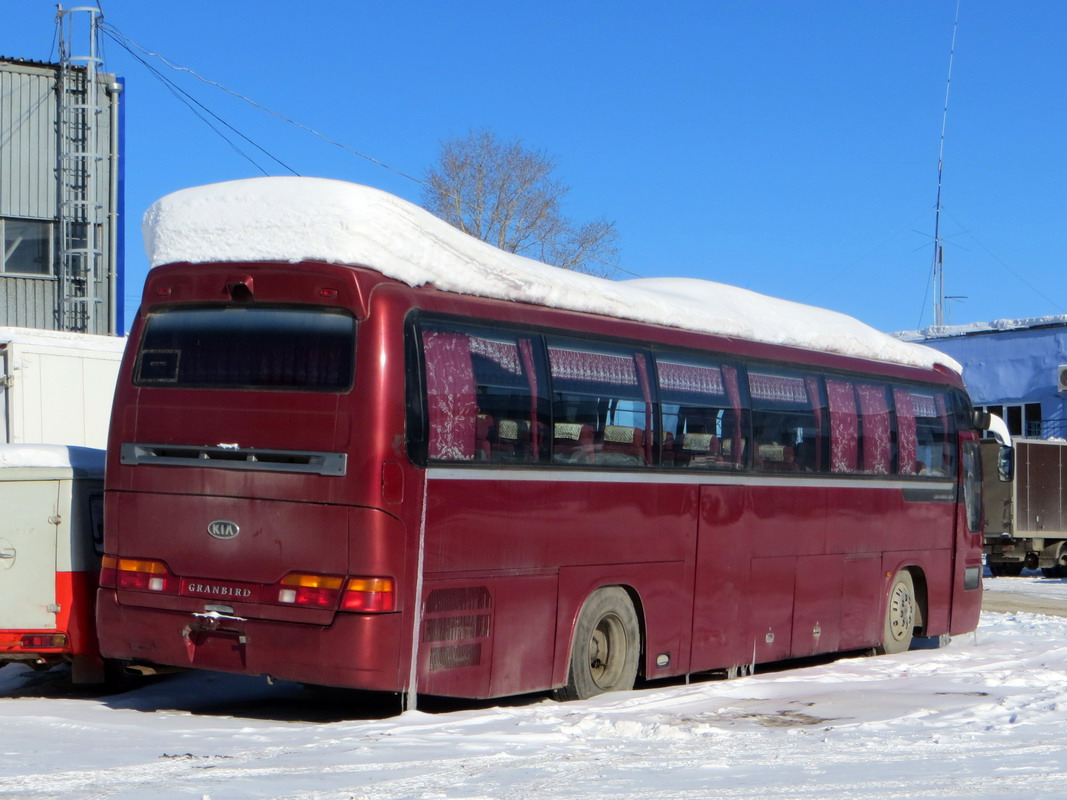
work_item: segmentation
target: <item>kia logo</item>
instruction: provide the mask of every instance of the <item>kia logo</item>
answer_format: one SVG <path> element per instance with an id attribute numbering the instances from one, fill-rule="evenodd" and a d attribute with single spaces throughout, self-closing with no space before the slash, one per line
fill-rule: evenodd
<path id="1" fill-rule="evenodd" d="M 208 524 L 207 529 L 209 534 L 218 539 L 226 540 L 235 538 L 240 532 L 239 526 L 234 522 L 227 520 L 215 520 Z"/>

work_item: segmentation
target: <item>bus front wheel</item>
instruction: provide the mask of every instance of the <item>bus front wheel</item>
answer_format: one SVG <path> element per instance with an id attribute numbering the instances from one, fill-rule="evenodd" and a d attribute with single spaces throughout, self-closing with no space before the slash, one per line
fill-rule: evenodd
<path id="1" fill-rule="evenodd" d="M 904 652 L 909 649 L 913 638 L 917 612 L 913 579 L 909 572 L 901 571 L 894 576 L 887 600 L 882 645 L 876 650 L 880 654 L 891 654 Z"/>
<path id="2" fill-rule="evenodd" d="M 633 603 L 625 591 L 618 587 L 606 587 L 599 590 L 589 597 L 581 610 L 575 630 L 568 672 L 568 683 L 554 693 L 559 700 L 585 699 L 605 692 L 631 689 L 636 679 L 640 652 L 640 629 Z"/>

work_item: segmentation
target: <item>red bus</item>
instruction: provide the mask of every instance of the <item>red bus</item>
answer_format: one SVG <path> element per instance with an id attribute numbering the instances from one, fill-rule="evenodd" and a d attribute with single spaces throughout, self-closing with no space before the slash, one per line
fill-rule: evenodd
<path id="1" fill-rule="evenodd" d="M 762 663 L 846 650 L 905 651 L 914 637 L 961 634 L 977 627 L 981 596 L 981 463 L 974 415 L 957 369 L 940 353 L 893 341 L 845 317 L 698 281 L 616 283 L 554 270 L 474 242 L 404 201 L 360 187 L 296 178 L 241 181 L 177 193 L 148 212 L 148 240 L 153 262 L 118 382 L 106 471 L 104 561 L 97 611 L 102 653 L 148 670 L 165 665 L 244 673 L 339 687 L 482 698 L 548 690 L 570 699 L 631 687 L 635 681 L 718 670 L 739 675 Z"/>

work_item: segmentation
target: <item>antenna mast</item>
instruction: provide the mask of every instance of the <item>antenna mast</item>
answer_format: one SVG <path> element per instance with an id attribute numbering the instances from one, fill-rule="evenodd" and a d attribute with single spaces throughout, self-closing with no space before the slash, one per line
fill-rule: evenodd
<path id="1" fill-rule="evenodd" d="M 935 222 L 933 268 L 935 294 L 934 323 L 936 327 L 942 327 L 944 323 L 944 303 L 945 299 L 944 284 L 943 247 L 940 235 L 941 200 L 943 171 L 943 158 L 949 96 L 959 14 L 960 0 L 957 0 L 950 51 L 938 159 L 937 191 L 935 209 Z"/>

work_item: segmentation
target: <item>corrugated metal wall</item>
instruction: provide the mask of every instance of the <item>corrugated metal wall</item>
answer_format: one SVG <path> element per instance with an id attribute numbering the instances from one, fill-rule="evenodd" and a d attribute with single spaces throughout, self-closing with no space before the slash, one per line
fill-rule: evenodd
<path id="1" fill-rule="evenodd" d="M 58 118 L 56 83 L 58 66 L 0 62 L 0 216 L 57 222 L 58 215 L 56 170 L 57 166 Z M 59 328 L 58 278 L 52 277 L 7 276 L 0 272 L 0 325 L 50 329 Z M 110 187 L 109 170 L 117 167 L 106 158 L 110 129 L 110 115 L 106 112 L 113 100 L 102 84 L 98 89 L 100 113 L 97 117 L 98 134 L 105 159 L 101 162 L 96 194 L 104 208 L 108 208 Z M 92 333 L 108 333 L 108 295 L 105 274 L 99 288 L 100 303 L 96 304 Z M 107 251 L 108 238 L 106 229 L 99 244 Z M 105 252 L 105 263 L 110 262 L 110 254 Z M 59 226 L 56 222 L 55 233 L 58 238 Z"/>
<path id="2" fill-rule="evenodd" d="M 51 219 L 56 218 L 56 132 L 57 102 L 55 88 L 55 71 L 48 68 L 0 63 L 0 216 Z"/>

